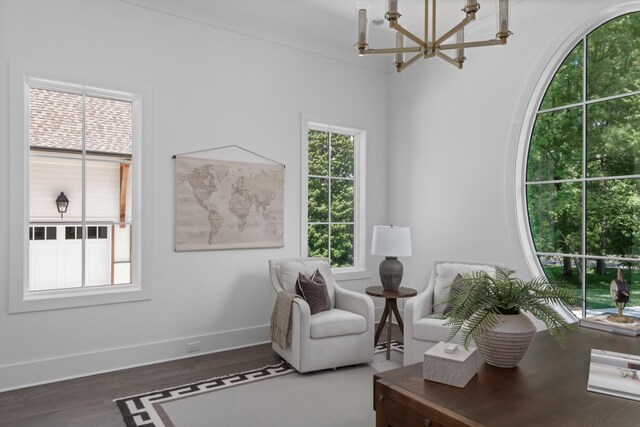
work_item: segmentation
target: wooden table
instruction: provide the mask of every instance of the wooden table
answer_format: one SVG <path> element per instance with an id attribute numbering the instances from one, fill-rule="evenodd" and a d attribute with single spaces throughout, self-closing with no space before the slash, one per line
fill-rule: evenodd
<path id="1" fill-rule="evenodd" d="M 366 294 L 377 297 L 385 298 L 385 305 L 383 313 L 375 334 L 374 343 L 374 347 L 378 343 L 380 336 L 388 319 L 389 326 L 387 332 L 387 338 L 386 359 L 390 360 L 391 325 L 392 321 L 392 315 L 396 316 L 395 317 L 401 333 L 403 334 L 403 322 L 397 307 L 397 299 L 411 297 L 417 295 L 417 291 L 413 289 L 404 287 L 399 287 L 397 291 L 390 291 L 386 290 L 381 286 L 372 286 L 365 289 Z"/>
<path id="2" fill-rule="evenodd" d="M 600 426 L 640 426 L 640 402 L 587 391 L 591 348 L 596 348 L 640 355 L 640 339 L 580 328 L 580 332 L 570 332 L 565 349 L 561 348 L 546 331 L 537 334 L 528 353 L 518 366 L 512 369 L 497 368 L 484 364 L 477 375 L 463 389 L 429 381 L 423 379 L 422 362 L 374 375 L 374 408 L 376 412 L 376 425 L 385 427 L 448 426 L 526 427 L 531 426 L 593 427 Z"/>

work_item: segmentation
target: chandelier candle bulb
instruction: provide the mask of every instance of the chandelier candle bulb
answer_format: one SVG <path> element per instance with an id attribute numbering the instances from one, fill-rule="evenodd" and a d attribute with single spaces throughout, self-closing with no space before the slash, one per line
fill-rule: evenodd
<path id="1" fill-rule="evenodd" d="M 479 11 L 480 10 L 480 6 L 477 1 L 478 0 L 465 0 L 465 6 L 463 10 L 468 14 L 466 15 L 472 14 L 475 18 L 475 13 Z"/>
<path id="2" fill-rule="evenodd" d="M 359 50 L 366 49 L 367 45 L 367 9 L 368 3 L 358 2 L 356 6 L 358 21 L 358 31 L 357 46 Z"/>
<path id="3" fill-rule="evenodd" d="M 398 0 L 387 0 L 387 12 L 385 13 L 385 17 L 389 22 L 390 27 L 393 28 L 398 19 L 401 15 L 398 12 Z"/>
<path id="4" fill-rule="evenodd" d="M 463 48 L 460 48 L 456 49 L 457 54 L 456 55 L 456 59 L 461 65 L 463 61 L 464 63 L 465 55 L 465 49 Z M 456 34 L 455 42 L 458 43 L 464 43 L 465 36 L 464 35 L 464 28 L 463 28 L 459 30 L 458 30 Z"/>
<path id="5" fill-rule="evenodd" d="M 496 4 L 498 24 L 498 37 L 502 38 L 509 33 L 509 0 L 496 0 Z"/>
<path id="6" fill-rule="evenodd" d="M 396 38 L 395 47 L 400 49 L 404 47 L 404 38 L 403 34 L 398 32 L 397 34 L 396 32 Z M 395 66 L 398 67 L 404 62 L 404 53 L 400 52 L 395 54 Z"/>
<path id="7" fill-rule="evenodd" d="M 397 13 L 398 11 L 398 0 L 388 0 L 387 5 L 387 11 L 390 13 Z"/>

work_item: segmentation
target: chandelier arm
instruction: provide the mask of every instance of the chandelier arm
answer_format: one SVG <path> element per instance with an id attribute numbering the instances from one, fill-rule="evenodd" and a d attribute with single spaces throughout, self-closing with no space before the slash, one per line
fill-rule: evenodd
<path id="1" fill-rule="evenodd" d="M 423 53 L 424 51 L 422 48 L 421 51 L 407 61 L 406 61 L 400 65 L 397 69 L 398 72 L 406 68 L 422 57 L 423 57 Z"/>
<path id="2" fill-rule="evenodd" d="M 448 50 L 462 48 L 469 48 L 487 46 L 501 45 L 507 43 L 507 38 L 503 39 L 494 39 L 483 41 L 470 42 L 460 43 L 447 44 L 438 46 L 438 50 Z"/>
<path id="3" fill-rule="evenodd" d="M 363 51 L 363 54 L 380 54 L 399 53 L 403 53 L 420 52 L 424 49 L 422 47 L 414 46 L 416 47 L 394 48 L 372 49 L 367 49 Z"/>
<path id="4" fill-rule="evenodd" d="M 435 41 L 434 45 L 437 47 L 438 46 L 443 42 L 449 39 L 450 38 L 461 29 L 465 27 L 474 20 L 468 16 L 467 15 L 460 23 L 455 26 L 450 30 Z"/>
<path id="5" fill-rule="evenodd" d="M 457 68 L 460 69 L 462 68 L 462 63 L 452 58 L 438 50 L 437 49 L 436 54 L 439 58 L 440 58 L 451 64 Z"/>
<path id="6" fill-rule="evenodd" d="M 413 41 L 420 46 L 426 48 L 427 46 L 426 42 L 422 40 L 409 31 L 407 30 L 399 24 L 395 23 L 391 23 L 394 25 L 390 25 L 391 28 L 401 33 L 406 37 Z"/>

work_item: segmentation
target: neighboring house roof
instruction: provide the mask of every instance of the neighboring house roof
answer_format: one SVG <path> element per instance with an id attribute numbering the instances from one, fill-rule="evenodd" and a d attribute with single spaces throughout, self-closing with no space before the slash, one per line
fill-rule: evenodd
<path id="1" fill-rule="evenodd" d="M 29 131 L 29 141 L 30 147 L 37 148 L 82 151 L 83 133 L 82 95 L 35 88 L 30 88 Z M 86 151 L 90 152 L 124 154 L 132 154 L 132 106 L 130 102 L 87 96 L 86 101 Z"/>

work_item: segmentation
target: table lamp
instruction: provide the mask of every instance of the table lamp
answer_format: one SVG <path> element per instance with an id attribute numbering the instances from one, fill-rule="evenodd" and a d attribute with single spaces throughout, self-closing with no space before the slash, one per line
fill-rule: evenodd
<path id="1" fill-rule="evenodd" d="M 410 227 L 392 226 L 374 226 L 371 251 L 372 255 L 378 255 L 385 256 L 385 259 L 380 263 L 379 272 L 381 282 L 384 289 L 388 291 L 397 291 L 400 285 L 403 274 L 403 265 L 397 258 L 401 256 L 412 256 L 411 246 Z"/>

